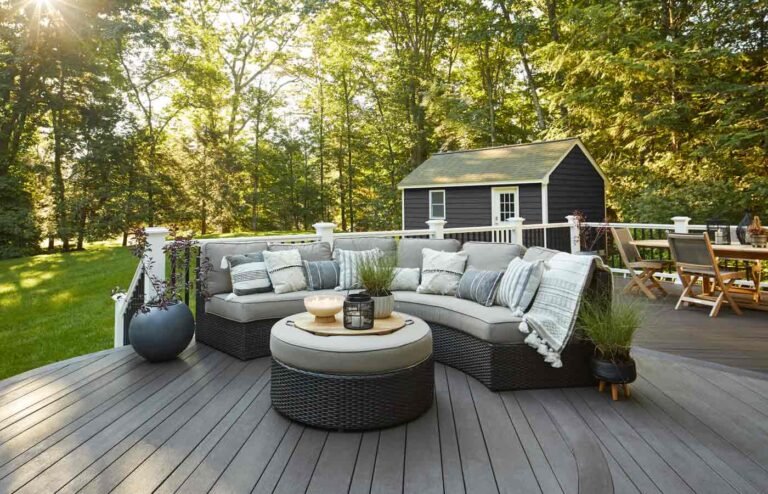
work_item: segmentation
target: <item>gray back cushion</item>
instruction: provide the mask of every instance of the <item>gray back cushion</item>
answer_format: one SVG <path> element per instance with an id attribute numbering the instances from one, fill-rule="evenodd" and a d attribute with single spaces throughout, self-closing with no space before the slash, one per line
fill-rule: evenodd
<path id="1" fill-rule="evenodd" d="M 409 239 L 405 238 L 400 240 L 398 247 L 398 267 L 411 268 L 422 268 L 422 262 L 423 260 L 422 249 L 427 248 L 438 251 L 451 252 L 458 252 L 461 246 L 460 242 L 455 239 Z"/>
<path id="2" fill-rule="evenodd" d="M 207 274 L 206 279 L 206 290 L 208 294 L 213 295 L 219 293 L 228 293 L 232 292 L 232 287 L 229 269 L 221 269 L 221 261 L 224 256 L 252 253 L 267 250 L 267 243 L 262 241 L 222 242 L 214 242 L 202 243 L 201 250 L 201 255 L 204 260 L 206 257 L 211 264 L 211 268 Z"/>
<path id="3" fill-rule="evenodd" d="M 320 261 L 331 260 L 331 245 L 327 242 L 312 242 L 308 243 L 284 244 L 270 244 L 268 250 L 273 252 L 297 249 L 298 250 L 302 261 Z"/>
<path id="4" fill-rule="evenodd" d="M 527 249 L 524 256 L 523 255 L 523 260 L 531 262 L 538 260 L 546 261 L 550 259 L 556 254 L 560 252 L 560 251 L 535 246 Z"/>
<path id="5" fill-rule="evenodd" d="M 462 250 L 468 255 L 467 266 L 467 270 L 473 269 L 480 271 L 505 271 L 510 261 L 515 258 L 521 257 L 526 253 L 526 249 L 522 245 L 505 243 L 477 242 L 472 241 L 463 243 Z"/>
<path id="6" fill-rule="evenodd" d="M 394 238 L 390 237 L 358 237 L 354 238 L 339 238 L 334 240 L 334 250 L 338 249 L 352 251 L 360 251 L 371 250 L 377 248 L 382 251 L 386 255 L 395 253 L 397 249 L 397 244 Z"/>

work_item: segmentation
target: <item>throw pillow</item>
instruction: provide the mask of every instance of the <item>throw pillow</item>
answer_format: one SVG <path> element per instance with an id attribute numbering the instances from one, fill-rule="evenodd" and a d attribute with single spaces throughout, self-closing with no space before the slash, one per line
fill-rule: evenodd
<path id="1" fill-rule="evenodd" d="M 467 256 L 464 252 L 450 252 L 436 251 L 425 247 L 422 252 L 423 258 L 422 279 L 420 284 L 417 289 L 417 293 L 448 295 L 455 295 L 460 280 L 465 268 Z"/>
<path id="2" fill-rule="evenodd" d="M 420 268 L 395 268 L 395 274 L 389 290 L 396 291 L 416 291 L 420 281 Z"/>
<path id="3" fill-rule="evenodd" d="M 311 242 L 307 243 L 298 243 L 292 244 L 272 243 L 268 245 L 268 250 L 272 252 L 291 250 L 298 250 L 301 257 L 302 261 L 316 261 L 331 260 L 332 256 L 331 245 L 327 242 Z"/>
<path id="4" fill-rule="evenodd" d="M 544 271 L 544 265 L 543 261 L 539 260 L 531 262 L 525 261 L 519 258 L 515 258 L 509 264 L 501 280 L 496 299 L 496 303 L 500 305 L 509 307 L 515 316 L 521 317 L 532 302 L 542 278 Z"/>
<path id="5" fill-rule="evenodd" d="M 229 269 L 234 294 L 239 296 L 248 294 L 268 292 L 272 289 L 270 280 L 262 252 L 257 252 L 241 255 L 236 255 L 226 256 L 222 258 L 221 269 Z"/>
<path id="6" fill-rule="evenodd" d="M 329 289 L 334 288 L 339 285 L 340 270 L 338 261 L 303 261 L 307 281 L 308 289 L 312 290 Z"/>
<path id="7" fill-rule="evenodd" d="M 384 254 L 379 248 L 362 251 L 352 251 L 340 249 L 335 249 L 334 254 L 339 263 L 340 273 L 339 285 L 335 288 L 339 290 L 361 289 L 362 287 L 358 272 L 358 264 L 364 260 L 372 260 L 380 257 Z"/>
<path id="8" fill-rule="evenodd" d="M 306 289 L 306 282 L 300 254 L 298 250 L 276 251 L 278 252 L 263 251 L 264 259 L 268 273 L 276 294 L 286 293 L 298 291 Z"/>
<path id="9" fill-rule="evenodd" d="M 499 283 L 504 272 L 495 271 L 467 270 L 462 276 L 459 283 L 456 294 L 456 298 L 471 300 L 487 307 L 493 305 Z"/>

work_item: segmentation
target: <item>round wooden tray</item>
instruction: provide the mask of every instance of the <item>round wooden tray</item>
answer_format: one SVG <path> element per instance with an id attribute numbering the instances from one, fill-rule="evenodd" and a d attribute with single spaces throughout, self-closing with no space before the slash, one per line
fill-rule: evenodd
<path id="1" fill-rule="evenodd" d="M 383 335 L 392 333 L 412 323 L 412 320 L 407 320 L 399 313 L 393 312 L 390 317 L 383 319 L 374 319 L 374 328 L 366 330 L 352 330 L 344 328 L 343 323 L 343 315 L 340 313 L 335 316 L 335 322 L 316 322 L 313 315 L 306 312 L 295 315 L 288 323 L 299 329 L 321 336 L 351 336 L 374 335 Z"/>

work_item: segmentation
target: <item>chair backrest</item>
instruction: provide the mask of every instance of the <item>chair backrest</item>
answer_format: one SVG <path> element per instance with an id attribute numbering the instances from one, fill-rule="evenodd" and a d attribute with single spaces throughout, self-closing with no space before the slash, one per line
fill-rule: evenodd
<path id="1" fill-rule="evenodd" d="M 630 268 L 629 263 L 641 261 L 643 260 L 636 246 L 631 243 L 632 237 L 630 230 L 627 228 L 617 228 L 611 227 L 611 231 L 622 260 L 627 268 Z"/>
<path id="2" fill-rule="evenodd" d="M 704 267 L 716 269 L 717 264 L 708 235 L 706 232 L 702 234 L 682 234 L 668 233 L 668 239 L 671 255 L 676 264 L 683 269 L 687 267 Z"/>

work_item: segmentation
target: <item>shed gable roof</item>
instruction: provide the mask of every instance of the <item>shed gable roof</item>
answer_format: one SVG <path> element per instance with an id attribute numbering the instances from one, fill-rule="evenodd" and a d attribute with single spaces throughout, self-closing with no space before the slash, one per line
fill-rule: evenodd
<path id="1" fill-rule="evenodd" d="M 544 181 L 573 147 L 581 143 L 577 137 L 558 140 L 538 142 L 472 150 L 441 153 L 434 154 L 414 170 L 398 184 L 398 188 L 411 188 L 473 184 L 539 182 Z"/>

